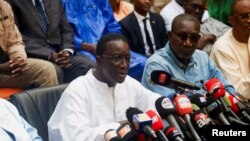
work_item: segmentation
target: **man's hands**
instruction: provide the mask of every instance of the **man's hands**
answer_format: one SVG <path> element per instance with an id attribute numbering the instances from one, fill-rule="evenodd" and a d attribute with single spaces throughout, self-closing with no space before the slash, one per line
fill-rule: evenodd
<path id="1" fill-rule="evenodd" d="M 58 53 L 52 53 L 50 59 L 50 61 L 58 65 L 62 68 L 66 69 L 72 65 L 69 63 L 70 59 L 70 53 L 68 51 L 64 50 L 63 50 Z"/>
<path id="2" fill-rule="evenodd" d="M 214 43 L 216 39 L 216 36 L 212 35 L 213 34 L 209 34 L 207 35 L 203 35 L 199 40 L 197 45 L 198 49 L 202 49 L 201 50 L 204 48 L 207 43 Z"/>
<path id="3" fill-rule="evenodd" d="M 4 74 L 11 75 L 13 76 L 11 77 L 17 77 L 21 75 L 23 75 L 21 74 L 29 69 L 27 61 L 26 62 L 23 58 L 19 57 L 17 57 L 11 60 L 9 60 L 9 62 L 4 63 L 0 65 L 0 72 Z"/>

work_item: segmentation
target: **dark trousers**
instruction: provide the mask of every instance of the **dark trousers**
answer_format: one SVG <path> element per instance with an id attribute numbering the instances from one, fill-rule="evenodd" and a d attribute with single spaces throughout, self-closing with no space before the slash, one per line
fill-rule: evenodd
<path id="1" fill-rule="evenodd" d="M 59 66 L 55 64 L 55 66 L 57 73 L 58 80 L 59 84 L 68 83 L 69 83 L 73 80 L 79 76 L 85 75 L 90 68 L 94 68 L 96 65 L 96 63 L 90 60 L 88 57 L 84 56 L 73 56 L 70 58 L 70 62 L 71 66 L 69 68 L 65 69 L 60 68 Z"/>

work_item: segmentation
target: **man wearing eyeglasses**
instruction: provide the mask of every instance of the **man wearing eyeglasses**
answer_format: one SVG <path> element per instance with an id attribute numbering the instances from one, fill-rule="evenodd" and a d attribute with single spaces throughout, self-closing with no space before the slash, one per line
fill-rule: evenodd
<path id="1" fill-rule="evenodd" d="M 155 84 L 151 84 L 148 80 L 152 71 L 155 70 L 162 70 L 170 73 L 172 77 L 193 83 L 201 87 L 203 86 L 201 80 L 205 81 L 210 79 L 215 78 L 219 79 L 230 92 L 234 92 L 234 88 L 232 86 L 228 85 L 222 73 L 215 65 L 210 59 L 208 55 L 204 52 L 196 49 L 198 41 L 200 38 L 199 31 L 200 33 L 200 22 L 194 16 L 187 14 L 181 14 L 176 17 L 173 21 L 172 26 L 172 31 L 168 32 L 169 39 L 169 43 L 163 48 L 159 50 L 149 58 L 146 64 L 144 71 L 142 80 L 142 84 L 147 88 L 162 95 L 171 98 L 177 92 L 173 89 L 160 86 Z M 197 91 L 190 91 L 193 93 L 198 93 L 203 94 L 206 92 L 202 89 Z"/>
<path id="2" fill-rule="evenodd" d="M 136 80 L 127 75 L 130 63 L 130 51 L 126 38 L 119 34 L 107 34 L 100 39 L 97 45 L 96 54 L 96 59 L 97 65 L 96 69 L 92 69 L 84 76 L 78 78 L 68 85 L 57 105 L 57 106 L 48 123 L 49 135 L 49 141 L 100 141 L 104 140 L 104 133 L 110 129 L 117 129 L 126 119 L 126 110 L 130 107 L 136 107 L 143 111 L 147 110 L 148 108 L 155 109 L 154 106 L 155 101 L 160 95 L 152 92 L 145 88 Z"/>
<path id="3" fill-rule="evenodd" d="M 239 93 L 242 99 L 250 100 L 250 43 L 250 1 L 248 0 L 238 0 L 233 3 L 232 11 L 231 15 L 228 20 L 230 24 L 231 24 L 233 28 L 227 32 L 219 39 L 214 43 L 213 49 L 211 53 L 211 57 L 217 65 L 223 72 L 228 80 L 236 89 Z"/>
<path id="4" fill-rule="evenodd" d="M 186 14 L 190 14 L 194 16 L 199 20 L 200 24 L 200 35 L 202 35 L 202 36 L 199 40 L 197 47 L 202 50 L 210 54 L 213 45 L 216 40 L 217 39 L 230 29 L 232 27 L 230 27 L 219 21 L 211 17 L 209 17 L 206 19 L 202 21 L 202 17 L 205 11 L 206 7 L 206 0 L 188 0 L 184 5 L 183 7 L 185 11 Z"/>

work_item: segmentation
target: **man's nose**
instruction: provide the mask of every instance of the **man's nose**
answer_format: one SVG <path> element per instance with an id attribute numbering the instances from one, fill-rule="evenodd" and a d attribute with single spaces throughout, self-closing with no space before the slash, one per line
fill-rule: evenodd
<path id="1" fill-rule="evenodd" d="M 184 41 L 184 45 L 187 46 L 192 46 L 193 44 L 193 42 L 190 37 L 186 37 L 188 38 Z"/>

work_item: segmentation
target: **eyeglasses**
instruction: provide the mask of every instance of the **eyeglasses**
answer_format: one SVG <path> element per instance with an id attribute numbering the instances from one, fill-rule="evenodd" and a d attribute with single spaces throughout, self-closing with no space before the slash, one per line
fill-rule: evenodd
<path id="1" fill-rule="evenodd" d="M 196 42 L 200 39 L 201 35 L 197 34 L 189 34 L 182 32 L 178 33 L 176 32 L 172 32 L 175 33 L 180 40 L 185 41 L 189 38 L 191 41 Z"/>
<path id="2" fill-rule="evenodd" d="M 101 55 L 101 57 L 108 58 L 112 60 L 113 62 L 118 64 L 122 63 L 122 62 L 124 59 L 126 63 L 130 63 L 131 56 L 127 56 L 115 55 Z"/>
<path id="3" fill-rule="evenodd" d="M 191 3 L 190 8 L 196 11 L 198 10 L 200 12 L 204 12 L 205 8 L 204 6 L 196 4 L 192 4 Z"/>
<path id="4" fill-rule="evenodd" d="M 246 20 L 250 18 L 250 13 L 242 13 L 244 14 L 239 14 L 238 17 L 239 18 L 243 20 Z"/>

